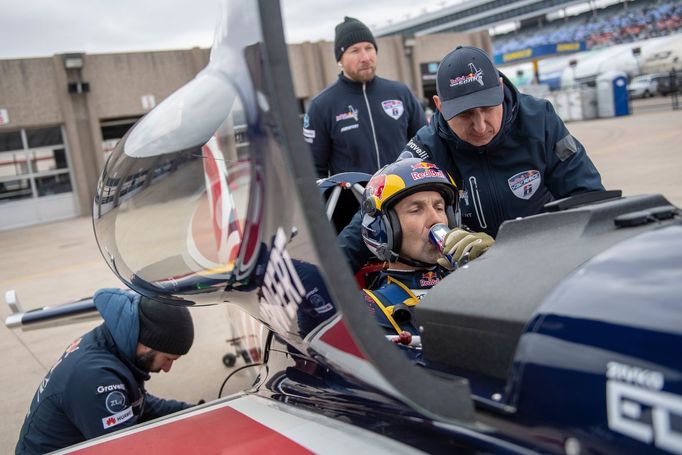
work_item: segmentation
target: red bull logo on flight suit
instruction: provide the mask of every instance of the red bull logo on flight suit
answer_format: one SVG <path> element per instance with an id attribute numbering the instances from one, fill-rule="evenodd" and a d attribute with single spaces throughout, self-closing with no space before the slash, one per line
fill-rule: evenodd
<path id="1" fill-rule="evenodd" d="M 436 273 L 432 271 L 430 271 L 422 274 L 422 276 L 419 280 L 419 282 L 420 286 L 427 287 L 434 286 L 440 281 Z"/>

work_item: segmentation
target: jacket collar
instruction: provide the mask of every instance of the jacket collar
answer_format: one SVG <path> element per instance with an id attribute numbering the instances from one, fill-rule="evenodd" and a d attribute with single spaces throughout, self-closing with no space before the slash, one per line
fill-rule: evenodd
<path id="1" fill-rule="evenodd" d="M 338 79 L 341 84 L 351 90 L 359 92 L 362 92 L 363 86 L 362 82 L 353 81 L 344 75 L 343 71 L 341 71 L 338 76 Z M 374 83 L 377 78 L 376 74 L 373 79 L 365 83 L 364 84 L 366 86 L 366 90 L 368 90 L 372 87 Z"/>
<path id="2" fill-rule="evenodd" d="M 136 379 L 141 382 L 149 380 L 151 376 L 149 373 L 137 367 L 134 362 L 134 359 L 130 359 L 121 353 L 109 329 L 106 324 L 102 324 L 98 328 L 103 338 L 108 350 L 121 360 L 124 364 L 131 372 Z"/>

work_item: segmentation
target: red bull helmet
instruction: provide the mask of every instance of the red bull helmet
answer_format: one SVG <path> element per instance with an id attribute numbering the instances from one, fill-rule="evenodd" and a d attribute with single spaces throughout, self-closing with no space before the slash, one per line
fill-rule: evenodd
<path id="1" fill-rule="evenodd" d="M 437 191 L 442 195 L 446 204 L 446 213 L 450 227 L 457 226 L 458 200 L 458 193 L 456 185 L 450 175 L 434 164 L 417 158 L 405 158 L 385 166 L 375 173 L 366 185 L 361 206 L 362 218 L 362 234 L 364 242 L 373 254 L 383 261 L 396 261 L 400 259 L 412 265 L 414 261 L 399 256 L 402 238 L 401 226 L 394 208 L 397 202 L 411 194 L 422 191 Z"/>

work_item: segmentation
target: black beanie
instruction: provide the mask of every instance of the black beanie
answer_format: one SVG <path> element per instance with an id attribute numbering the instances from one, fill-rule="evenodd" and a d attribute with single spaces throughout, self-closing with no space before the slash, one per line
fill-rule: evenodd
<path id="1" fill-rule="evenodd" d="M 337 63 L 346 49 L 355 44 L 361 42 L 371 42 L 378 51 L 378 48 L 374 36 L 367 26 L 355 18 L 348 17 L 344 17 L 344 21 L 338 24 L 335 29 L 335 41 L 334 50 Z"/>
<path id="2" fill-rule="evenodd" d="M 191 348 L 194 336 L 193 322 L 189 310 L 185 307 L 157 302 L 142 296 L 139 306 L 140 331 L 138 341 L 148 347 L 159 352 L 176 355 L 185 355 Z"/>

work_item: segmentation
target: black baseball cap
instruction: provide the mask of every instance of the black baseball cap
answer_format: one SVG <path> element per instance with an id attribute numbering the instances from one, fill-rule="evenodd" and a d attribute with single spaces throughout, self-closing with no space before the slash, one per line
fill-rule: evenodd
<path id="1" fill-rule="evenodd" d="M 441 110 L 445 119 L 449 120 L 462 112 L 474 108 L 500 105 L 503 101 L 504 95 L 501 87 L 498 73 L 494 65 L 486 53 L 479 48 L 466 46 L 459 46 L 444 57 L 438 68 L 437 75 L 437 93 L 441 103 Z"/>

